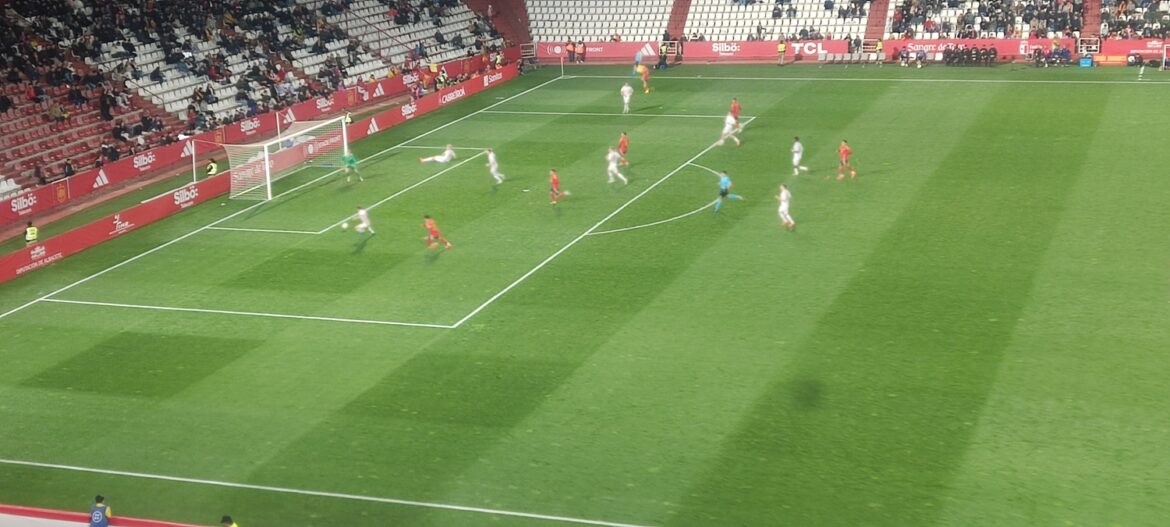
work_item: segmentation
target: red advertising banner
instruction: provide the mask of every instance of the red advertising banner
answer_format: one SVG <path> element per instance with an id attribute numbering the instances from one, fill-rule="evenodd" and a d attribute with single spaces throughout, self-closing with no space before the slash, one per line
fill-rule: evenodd
<path id="1" fill-rule="evenodd" d="M 66 257 L 172 215 L 185 209 L 229 192 L 232 174 L 257 168 L 246 164 L 219 175 L 183 187 L 107 217 L 0 257 L 0 282 L 11 280 L 33 270 L 49 265 Z M 518 76 L 517 64 L 511 64 L 501 69 L 479 76 L 460 84 L 426 96 L 418 100 L 354 123 L 347 128 L 347 135 L 351 142 L 458 101 Z M 270 158 L 276 170 L 299 163 L 312 153 L 337 148 L 341 143 L 340 132 L 321 136 L 281 151 Z M 23 195 L 36 195 L 41 199 L 47 199 L 42 194 L 62 193 L 67 198 L 68 187 L 64 181 Z M 104 171 L 92 171 L 95 177 L 81 181 L 77 175 L 73 179 L 80 185 L 87 181 L 94 182 L 97 175 Z M 175 144 L 165 148 L 177 147 L 177 155 L 182 155 L 183 144 Z M 309 109 L 317 107 L 314 101 L 308 101 Z M 26 205 L 30 210 L 38 205 L 34 202 Z M 105 169 L 108 179 L 110 171 Z"/>
<path id="2" fill-rule="evenodd" d="M 0 514 L 25 518 L 29 518 L 28 523 L 38 525 L 44 520 L 66 522 L 81 525 L 88 525 L 90 520 L 90 514 L 80 512 L 64 511 L 9 505 L 0 505 Z M 118 516 L 110 519 L 109 524 L 115 527 L 198 527 L 193 525 Z"/>
<path id="3" fill-rule="evenodd" d="M 916 53 L 920 50 L 928 54 L 928 59 L 935 59 L 931 55 L 962 46 L 969 48 L 974 47 L 995 47 L 1000 60 L 1028 56 L 1037 49 L 1046 50 L 1051 50 L 1054 39 L 1019 39 L 1015 40 L 1001 39 L 940 39 L 928 40 L 913 39 L 909 40 L 890 40 L 885 42 L 885 48 L 889 59 L 896 58 L 901 49 L 908 48 L 911 53 Z M 1066 38 L 1055 39 L 1060 47 L 1075 49 L 1075 40 Z"/>
<path id="4" fill-rule="evenodd" d="M 1148 59 L 1155 58 L 1160 59 L 1165 45 L 1170 45 L 1170 40 L 1154 39 L 1109 39 L 1100 41 L 1100 49 L 1099 54 L 1104 55 L 1110 55 L 1127 56 L 1130 54 L 1138 54 Z"/>
<path id="5" fill-rule="evenodd" d="M 586 51 L 586 60 L 595 59 L 606 61 L 620 60 L 632 62 L 638 53 L 642 53 L 646 60 L 657 57 L 658 49 L 658 42 L 590 42 L 584 44 Z M 567 58 L 566 43 L 537 43 L 536 49 L 537 59 L 552 59 Z"/>
<path id="6" fill-rule="evenodd" d="M 776 61 L 779 41 L 692 41 L 683 44 L 684 60 L 688 59 L 730 61 Z M 819 40 L 817 41 L 787 41 L 785 56 L 789 57 L 804 56 L 815 60 L 820 53 L 844 54 L 848 52 L 848 43 L 843 40 Z"/>
<path id="7" fill-rule="evenodd" d="M 0 223 L 5 225 L 18 222 L 25 221 L 35 215 L 56 207 L 68 201 L 71 197 L 68 186 L 63 180 L 47 186 L 40 187 L 23 193 L 6 200 L 0 206 Z"/>

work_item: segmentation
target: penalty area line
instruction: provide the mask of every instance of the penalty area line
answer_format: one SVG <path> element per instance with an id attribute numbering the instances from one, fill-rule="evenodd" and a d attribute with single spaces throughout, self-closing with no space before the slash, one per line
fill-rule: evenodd
<path id="1" fill-rule="evenodd" d="M 209 227 L 208 230 L 247 232 L 276 233 L 286 234 L 317 235 L 321 232 L 313 231 L 287 230 L 275 229 L 250 228 L 217 227 Z"/>
<path id="2" fill-rule="evenodd" d="M 107 307 L 159 311 L 213 314 L 239 316 L 333 322 L 375 325 L 400 326 L 441 329 L 455 329 L 453 325 L 391 321 L 300 315 L 199 308 L 176 307 L 89 301 L 48 298 L 42 302 Z"/>
<path id="3" fill-rule="evenodd" d="M 532 519 L 571 524 L 600 526 L 605 527 L 648 527 L 643 525 L 516 511 L 434 502 L 430 502 L 344 493 L 298 489 L 283 487 L 174 476 L 58 464 L 6 459 L 0 458 L 0 464 L 134 478 L 269 492 L 276 493 L 378 503 L 488 515 Z"/>
<path id="4" fill-rule="evenodd" d="M 589 235 L 594 236 L 624 232 L 655 226 L 671 222 L 694 215 L 703 211 L 707 210 L 715 204 L 718 200 L 714 200 L 692 211 L 666 219 L 644 224 L 633 226 L 602 231 L 591 232 Z"/>

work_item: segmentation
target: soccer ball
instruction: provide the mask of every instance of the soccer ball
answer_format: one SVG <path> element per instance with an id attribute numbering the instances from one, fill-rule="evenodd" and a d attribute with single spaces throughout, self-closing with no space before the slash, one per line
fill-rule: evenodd
<path id="1" fill-rule="evenodd" d="M 342 230 L 344 230 L 348 229 L 348 223 L 344 223 L 344 221 L 340 226 Z"/>

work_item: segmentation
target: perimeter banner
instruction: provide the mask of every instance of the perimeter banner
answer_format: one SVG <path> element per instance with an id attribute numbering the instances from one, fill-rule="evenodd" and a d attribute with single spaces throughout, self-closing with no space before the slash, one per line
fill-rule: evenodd
<path id="1" fill-rule="evenodd" d="M 1037 49 L 1046 51 L 1051 50 L 1054 44 L 1075 50 L 1075 40 L 1067 38 L 1059 39 L 934 39 L 930 40 L 918 39 L 885 41 L 884 46 L 888 59 L 896 58 L 901 49 L 908 48 L 911 53 L 916 53 L 921 50 L 929 55 L 939 53 L 962 46 L 969 48 L 996 48 L 997 55 L 1001 60 L 1006 57 L 1010 59 L 1030 55 Z"/>

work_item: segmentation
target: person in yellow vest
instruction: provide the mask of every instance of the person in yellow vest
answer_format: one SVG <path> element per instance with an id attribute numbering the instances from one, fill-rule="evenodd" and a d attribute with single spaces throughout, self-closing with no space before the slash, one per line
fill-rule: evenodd
<path id="1" fill-rule="evenodd" d="M 876 62 L 880 65 L 884 60 L 884 53 L 883 55 L 884 43 L 882 39 L 878 39 L 875 45 Z"/>
<path id="2" fill-rule="evenodd" d="M 345 115 L 345 119 L 344 123 L 347 125 L 351 125 L 353 122 L 352 113 L 348 111 L 347 111 Z"/>
<path id="3" fill-rule="evenodd" d="M 218 166 L 215 160 L 212 158 L 206 167 L 206 176 L 208 177 L 216 175 L 218 172 Z"/>
<path id="4" fill-rule="evenodd" d="M 25 239 L 26 245 L 30 245 L 37 242 L 38 234 L 38 228 L 34 226 L 30 220 L 27 224 L 25 231 Z"/>
<path id="5" fill-rule="evenodd" d="M 221 525 L 224 527 L 238 527 L 238 524 L 234 521 L 230 515 L 224 515 L 221 520 Z"/>
<path id="6" fill-rule="evenodd" d="M 786 52 L 786 43 L 784 40 L 780 40 L 778 44 L 777 43 L 778 62 L 777 64 L 781 66 L 784 65 L 784 61 Z"/>

